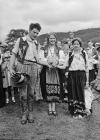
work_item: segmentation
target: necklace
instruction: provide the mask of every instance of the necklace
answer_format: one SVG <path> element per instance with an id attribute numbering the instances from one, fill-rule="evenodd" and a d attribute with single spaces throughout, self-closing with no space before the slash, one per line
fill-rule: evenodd
<path id="1" fill-rule="evenodd" d="M 50 51 L 50 55 L 53 56 L 54 56 L 54 47 L 50 47 L 49 49 Z"/>

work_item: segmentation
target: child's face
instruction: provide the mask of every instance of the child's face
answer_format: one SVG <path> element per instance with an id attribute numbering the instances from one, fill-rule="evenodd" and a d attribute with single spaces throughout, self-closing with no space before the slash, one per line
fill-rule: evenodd
<path id="1" fill-rule="evenodd" d="M 8 58 L 5 58 L 4 61 L 9 61 L 10 60 L 9 56 Z"/>

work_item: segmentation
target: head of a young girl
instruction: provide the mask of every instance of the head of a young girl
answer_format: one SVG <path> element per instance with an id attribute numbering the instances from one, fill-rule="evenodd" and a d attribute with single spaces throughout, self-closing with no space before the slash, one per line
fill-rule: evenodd
<path id="1" fill-rule="evenodd" d="M 74 52 L 75 51 L 79 51 L 82 47 L 82 42 L 80 38 L 76 38 L 72 40 L 72 44 Z"/>
<path id="2" fill-rule="evenodd" d="M 49 45 L 53 46 L 57 44 L 57 40 L 56 35 L 55 33 L 49 33 L 47 39 L 47 45 Z"/>

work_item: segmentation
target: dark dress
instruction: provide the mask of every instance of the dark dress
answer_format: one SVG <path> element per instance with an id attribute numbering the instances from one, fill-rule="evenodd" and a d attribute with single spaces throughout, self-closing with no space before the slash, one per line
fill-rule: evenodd
<path id="1" fill-rule="evenodd" d="M 2 74 L 1 65 L 0 66 L 0 108 L 4 106 L 5 106 L 5 96 L 3 88 L 3 79 L 1 78 L 3 78 Z"/>
<path id="2" fill-rule="evenodd" d="M 50 68 L 50 69 L 46 66 L 44 66 L 41 72 L 40 77 L 40 82 L 41 88 L 43 99 L 49 102 L 59 102 L 63 95 L 63 89 L 62 91 L 63 86 L 61 80 L 62 79 L 61 72 L 58 68 Z M 51 50 L 50 52 L 48 48 L 47 52 L 49 52 L 45 55 L 45 59 L 46 57 L 47 61 L 51 61 L 52 59 L 53 64 L 55 62 L 54 57 L 55 59 L 58 58 L 58 56 L 55 49 L 54 48 L 53 54 L 54 54 L 52 57 Z M 49 57 L 50 59 L 48 59 Z M 45 50 L 44 51 L 45 53 Z"/>
<path id="3" fill-rule="evenodd" d="M 68 93 L 69 91 L 68 98 L 68 103 L 69 101 L 68 107 L 71 114 L 72 115 L 77 115 L 82 114 L 80 115 L 85 115 L 85 102 L 84 93 L 84 89 L 86 81 L 86 76 L 85 71 L 79 71 L 81 70 L 77 71 L 79 70 L 75 71 L 70 71 L 68 75 Z"/>
<path id="4" fill-rule="evenodd" d="M 84 69 L 82 69 L 77 65 L 78 66 L 77 69 L 74 69 L 74 66 L 73 69 L 70 69 L 69 67 L 68 80 L 68 94 L 69 92 L 68 97 L 68 107 L 69 111 L 72 116 L 82 115 L 82 116 L 86 115 L 85 110 L 85 103 L 84 90 L 86 83 L 86 73 Z M 79 55 L 79 57 L 72 55 L 69 58 L 69 66 L 71 67 L 72 62 L 77 64 L 78 64 L 80 60 L 81 63 L 79 64 L 83 63 L 81 64 L 85 63 L 85 67 L 87 66 L 86 53 L 83 57 L 83 55 L 82 51 Z M 74 59 L 75 59 L 77 60 L 73 62 Z M 81 60 L 83 59 L 84 61 Z"/>

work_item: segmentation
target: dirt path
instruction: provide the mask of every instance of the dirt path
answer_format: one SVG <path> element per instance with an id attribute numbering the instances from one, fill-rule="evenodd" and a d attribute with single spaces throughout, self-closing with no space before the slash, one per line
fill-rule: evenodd
<path id="1" fill-rule="evenodd" d="M 14 104 L 16 105 L 9 104 L 9 105 L 5 107 L 0 109 L 0 140 L 45 140 L 100 140 L 100 102 L 96 100 L 93 103 L 93 113 L 91 117 L 86 118 L 82 120 L 76 120 L 71 117 L 68 113 L 67 106 L 68 105 L 64 103 L 60 104 L 57 104 L 57 108 L 58 116 L 56 117 L 48 116 L 47 111 L 48 108 L 47 103 L 43 103 L 43 102 L 34 104 L 34 117 L 35 121 L 34 124 L 30 124 L 22 125 L 20 123 L 20 119 L 21 115 L 20 112 L 21 112 L 19 104 Z"/>

